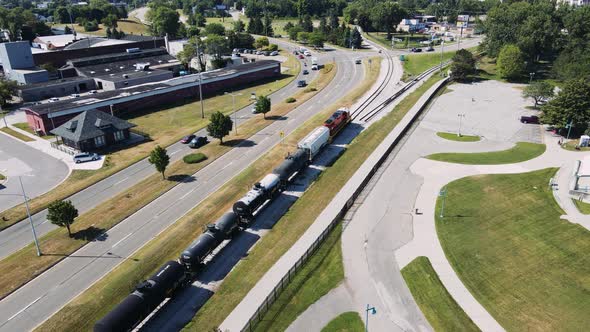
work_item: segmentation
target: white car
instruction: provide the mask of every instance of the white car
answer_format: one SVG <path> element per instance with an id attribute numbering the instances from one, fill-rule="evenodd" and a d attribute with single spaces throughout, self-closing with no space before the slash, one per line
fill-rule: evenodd
<path id="1" fill-rule="evenodd" d="M 274 51 L 270 53 L 270 56 L 278 56 L 279 54 L 279 52 L 278 51 Z"/>
<path id="2" fill-rule="evenodd" d="M 311 52 L 307 51 L 305 51 L 304 54 L 306 56 L 311 56 Z"/>
<path id="3" fill-rule="evenodd" d="M 76 154 L 73 158 L 74 162 L 78 164 L 84 162 L 91 161 L 95 161 L 101 158 L 95 153 L 89 153 L 83 152 Z"/>
<path id="4" fill-rule="evenodd" d="M 60 100 L 59 98 L 53 97 L 49 99 L 49 102 L 56 102 Z"/>

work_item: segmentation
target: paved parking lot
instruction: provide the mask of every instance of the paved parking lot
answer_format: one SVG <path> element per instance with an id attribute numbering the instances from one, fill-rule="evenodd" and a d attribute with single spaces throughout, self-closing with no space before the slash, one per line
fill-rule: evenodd
<path id="1" fill-rule="evenodd" d="M 0 212 L 23 202 L 23 198 L 19 196 L 7 195 L 10 194 L 20 194 L 21 192 L 18 176 L 22 176 L 22 180 L 28 197 L 32 198 L 47 192 L 65 179 L 69 173 L 68 167 L 61 161 L 37 150 L 26 144 L 4 134 L 0 134 L 0 173 L 8 177 L 0 187 Z"/>

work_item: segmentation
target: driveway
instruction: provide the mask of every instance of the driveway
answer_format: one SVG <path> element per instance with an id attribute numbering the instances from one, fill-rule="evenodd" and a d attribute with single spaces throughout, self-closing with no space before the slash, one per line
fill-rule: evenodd
<path id="1" fill-rule="evenodd" d="M 69 170 L 65 163 L 39 151 L 20 141 L 2 133 L 0 135 L 0 173 L 6 176 L 7 178 L 0 187 L 0 212 L 24 202 L 22 196 L 13 196 L 8 194 L 21 194 L 21 188 L 18 180 L 18 176 L 22 176 L 22 180 L 26 193 L 29 198 L 33 198 L 47 192 L 60 183 L 68 176 Z"/>

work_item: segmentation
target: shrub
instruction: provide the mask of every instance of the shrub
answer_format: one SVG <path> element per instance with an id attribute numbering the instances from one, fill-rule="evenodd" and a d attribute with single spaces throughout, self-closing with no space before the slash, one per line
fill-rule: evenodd
<path id="1" fill-rule="evenodd" d="M 314 87 L 309 87 L 304 90 L 305 93 L 317 91 L 318 90 Z"/>
<path id="2" fill-rule="evenodd" d="M 267 47 L 268 51 L 278 51 L 278 45 L 276 44 L 271 44 Z"/>
<path id="3" fill-rule="evenodd" d="M 292 103 L 296 102 L 296 99 L 292 97 L 290 97 L 286 99 L 287 104 L 288 103 Z"/>
<path id="4" fill-rule="evenodd" d="M 194 154 L 189 154 L 183 157 L 183 161 L 188 164 L 191 164 L 198 163 L 207 159 L 207 156 L 202 153 L 192 153 Z"/>

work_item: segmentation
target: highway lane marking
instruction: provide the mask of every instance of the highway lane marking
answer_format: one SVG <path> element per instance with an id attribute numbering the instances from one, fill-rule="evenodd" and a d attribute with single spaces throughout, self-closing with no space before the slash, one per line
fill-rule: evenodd
<path id="1" fill-rule="evenodd" d="M 115 186 L 129 179 L 129 177 L 127 177 L 113 184 L 112 186 Z"/>
<path id="2" fill-rule="evenodd" d="M 128 234 L 120 240 L 113 245 L 112 248 L 116 247 L 116 246 L 122 242 L 127 238 L 133 234 L 131 233 Z"/>
<path id="3" fill-rule="evenodd" d="M 192 189 L 185 194 L 178 199 L 181 200 L 185 198 L 190 194 L 196 190 L 196 188 L 194 188 Z"/>
<path id="4" fill-rule="evenodd" d="M 181 151 L 180 149 L 175 151 L 170 153 L 170 155 L 173 155 Z"/>
<path id="5" fill-rule="evenodd" d="M 19 311 L 9 318 L 8 318 L 7 322 L 11 320 L 22 313 L 24 311 L 34 304 L 39 300 L 41 299 L 41 296 L 40 296 L 25 307 Z"/>

